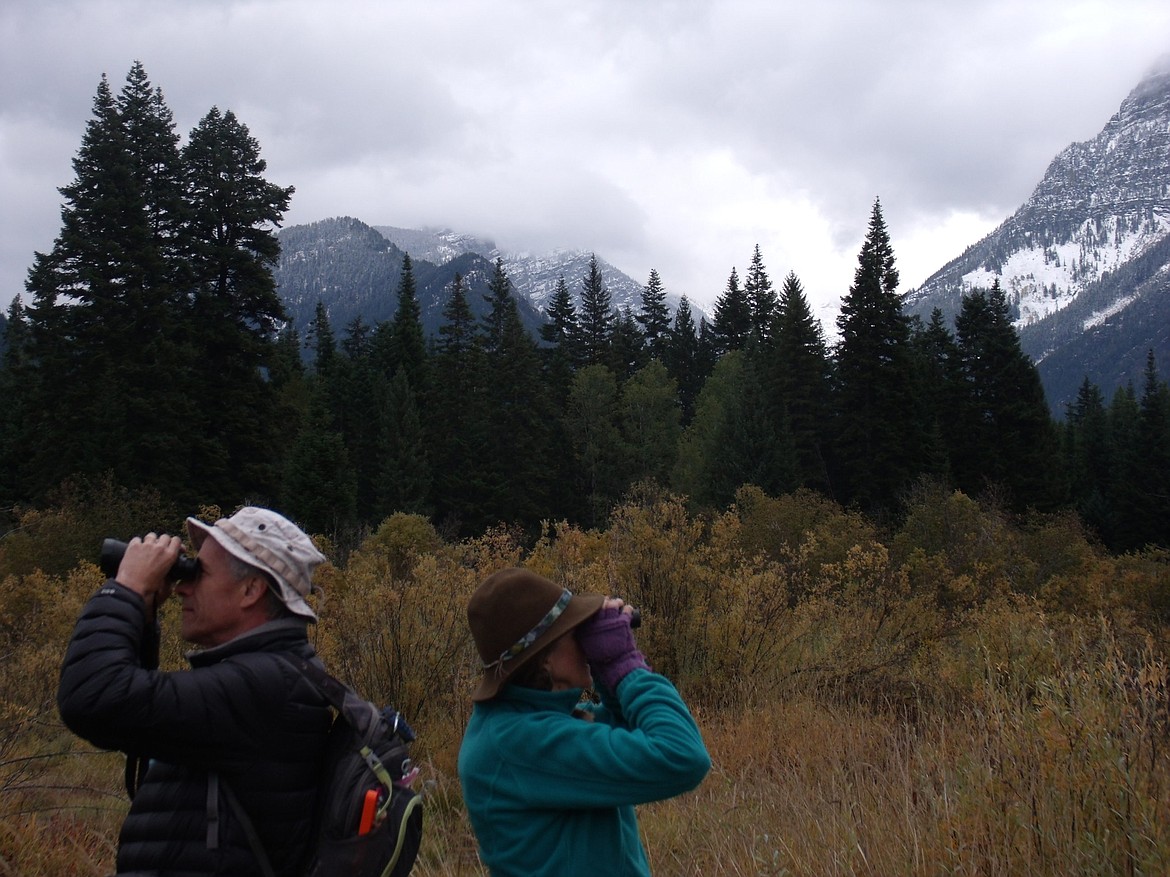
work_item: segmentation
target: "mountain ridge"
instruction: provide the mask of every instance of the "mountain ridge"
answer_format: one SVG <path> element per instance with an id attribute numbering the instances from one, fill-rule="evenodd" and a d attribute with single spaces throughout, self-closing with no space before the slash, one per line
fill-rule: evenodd
<path id="1" fill-rule="evenodd" d="M 1055 157 L 1028 199 L 1003 223 L 902 298 L 905 312 L 925 319 L 936 307 L 952 321 L 965 294 L 999 281 L 1010 303 L 1023 350 L 1036 361 L 1051 408 L 1060 415 L 1087 376 L 1107 393 L 1134 380 L 1144 370 L 1147 351 L 1153 349 L 1164 370 L 1170 370 L 1170 348 L 1160 328 L 1170 321 L 1170 249 L 1164 245 L 1170 236 L 1170 70 L 1160 69 L 1146 77 L 1132 90 L 1095 138 L 1069 145 Z M 1108 349 L 1122 360 L 1106 363 L 1093 350 Z"/>

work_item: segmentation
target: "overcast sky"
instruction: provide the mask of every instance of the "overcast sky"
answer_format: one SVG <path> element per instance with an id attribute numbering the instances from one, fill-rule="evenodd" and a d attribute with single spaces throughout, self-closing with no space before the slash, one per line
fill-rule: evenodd
<path id="1" fill-rule="evenodd" d="M 493 239 L 503 249 L 535 252 L 561 247 L 595 252 L 641 283 L 656 268 L 666 288 L 709 309 L 734 267 L 743 275 L 757 243 L 776 287 L 793 270 L 827 326 L 850 285 L 874 198 L 881 198 L 905 292 L 1006 219 L 1028 196 L 1053 157 L 1069 143 L 1094 137 L 1133 87 L 1170 53 L 1170 3 L 1165 0 L 827 0 L 798 3 L 781 0 L 417 0 L 411 3 L 383 0 L 5 0 L 0 5 L 0 306 L 21 290 L 34 251 L 49 251 L 60 228 L 60 187 L 73 181 L 72 166 L 103 72 L 117 92 L 136 59 L 164 94 L 183 139 L 212 106 L 233 110 L 258 140 L 273 183 L 296 186 L 286 226 L 347 214 L 373 225 L 448 227 Z"/>

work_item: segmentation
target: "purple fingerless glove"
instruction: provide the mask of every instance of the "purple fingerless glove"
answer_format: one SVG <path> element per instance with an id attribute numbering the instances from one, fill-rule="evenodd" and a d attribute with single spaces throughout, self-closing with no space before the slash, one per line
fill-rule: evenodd
<path id="1" fill-rule="evenodd" d="M 595 679 L 605 685 L 610 691 L 615 692 L 618 684 L 628 673 L 637 668 L 650 669 L 645 657 L 637 648 L 630 624 L 630 616 L 616 608 L 604 608 L 576 629 L 575 635 Z"/>

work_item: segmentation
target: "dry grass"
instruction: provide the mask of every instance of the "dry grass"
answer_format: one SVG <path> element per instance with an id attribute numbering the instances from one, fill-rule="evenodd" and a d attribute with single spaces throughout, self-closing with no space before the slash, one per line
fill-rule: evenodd
<path id="1" fill-rule="evenodd" d="M 467 543 L 444 546 L 420 520 L 396 515 L 341 567 L 322 571 L 329 587 L 315 641 L 330 665 L 372 697 L 404 707 L 421 738 L 416 749 L 429 806 L 418 875 L 483 875 L 454 772 L 475 664 L 462 613 L 468 593 L 487 572 L 519 561 L 582 588 L 622 593 L 645 610 L 639 640 L 655 667 L 669 671 L 695 711 L 713 759 L 713 770 L 696 792 L 640 809 L 641 826 L 654 873 L 661 875 L 1142 875 L 1170 873 L 1170 778 L 1165 590 L 1170 559 L 1159 553 L 1112 559 L 1086 543 L 1074 524 L 1056 518 L 1027 528 L 955 495 L 928 495 L 900 533 L 882 538 L 855 517 L 804 497 L 773 500 L 751 491 L 740 494 L 741 507 L 706 522 L 690 518 L 679 500 L 653 496 L 619 510 L 606 533 L 556 526 L 528 553 L 504 530 Z M 61 651 L 82 598 L 97 584 L 97 570 L 84 564 L 67 577 L 6 573 L 0 591 L 0 877 L 108 874 L 124 810 L 119 756 L 93 752 L 61 728 L 51 701 Z M 167 666 L 179 664 L 182 646 L 168 639 L 163 650 Z"/>

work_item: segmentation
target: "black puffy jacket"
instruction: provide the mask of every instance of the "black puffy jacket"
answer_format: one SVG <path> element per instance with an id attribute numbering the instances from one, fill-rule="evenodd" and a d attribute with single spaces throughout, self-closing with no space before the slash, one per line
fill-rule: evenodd
<path id="1" fill-rule="evenodd" d="M 221 646 L 190 654 L 191 670 L 169 673 L 147 668 L 153 626 L 148 627 L 144 603 L 137 594 L 110 580 L 85 606 L 69 643 L 61 673 L 57 704 L 68 728 L 99 747 L 147 756 L 151 761 L 122 828 L 117 859 L 118 872 L 183 877 L 254 875 L 260 873 L 240 824 L 218 785 L 228 784 L 255 825 L 277 875 L 296 875 L 306 855 L 320 766 L 331 716 L 323 699 L 297 670 L 277 655 L 283 652 L 312 657 L 304 623 L 293 619 L 270 622 Z"/>

